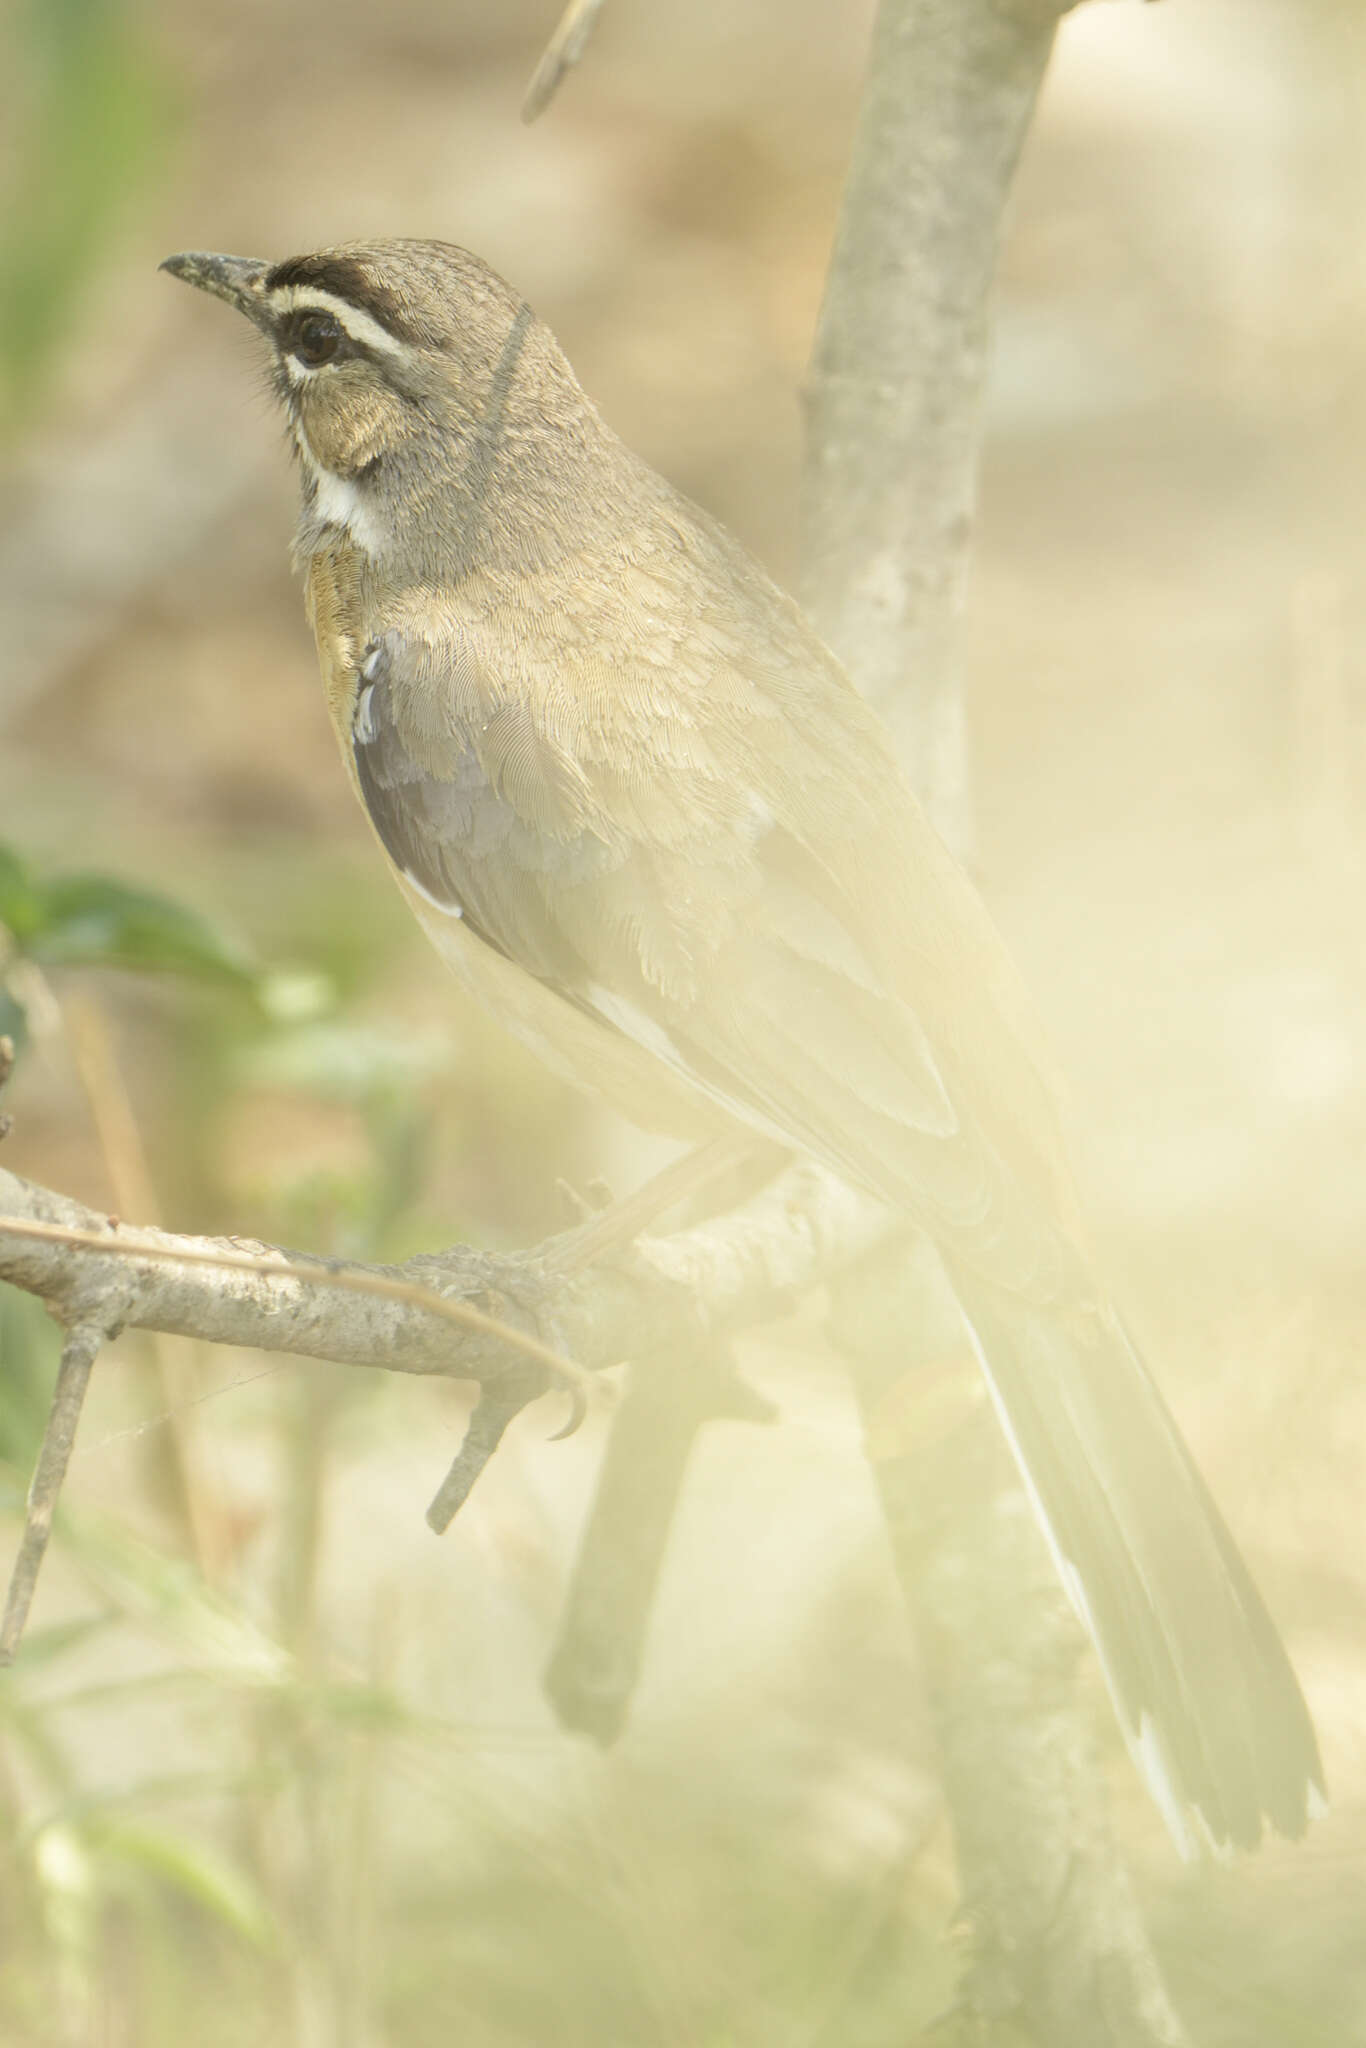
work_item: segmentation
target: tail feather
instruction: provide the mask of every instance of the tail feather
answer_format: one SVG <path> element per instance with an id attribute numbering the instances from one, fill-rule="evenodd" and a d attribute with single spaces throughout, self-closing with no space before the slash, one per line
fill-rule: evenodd
<path id="1" fill-rule="evenodd" d="M 954 1278 L 993 1398 L 1070 1597 L 1095 1644 L 1126 1739 L 1183 1855 L 1192 1855 L 1201 1833 L 1219 1850 L 1255 1846 L 1268 1819 L 1280 1833 L 1297 1838 L 1323 1800 L 1323 1776 L 1312 1722 L 1283 1644 L 1236 1546 L 1145 1365 L 1112 1310 L 1069 1312 L 1032 1308 L 957 1267 Z"/>

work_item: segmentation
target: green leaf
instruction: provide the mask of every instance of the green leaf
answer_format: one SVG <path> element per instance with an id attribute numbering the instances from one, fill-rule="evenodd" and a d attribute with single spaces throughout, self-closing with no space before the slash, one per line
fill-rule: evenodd
<path id="1" fill-rule="evenodd" d="M 422 1730 L 423 1722 L 392 1689 L 385 1685 L 362 1682 L 333 1682 L 316 1685 L 307 1694 L 307 1705 L 315 1715 L 341 1729 L 371 1733 L 410 1733 Z M 443 1720 L 437 1724 L 442 1736 L 451 1736 L 455 1726 Z"/>
<path id="2" fill-rule="evenodd" d="M 92 1831 L 91 1845 L 108 1877 L 108 1865 L 117 1861 L 138 1874 L 147 1874 L 169 1885 L 255 1946 L 269 1948 L 273 1943 L 272 1916 L 258 1888 L 238 1864 L 203 1840 L 164 1828 L 119 1822 L 101 1825 Z"/>
<path id="3" fill-rule="evenodd" d="M 199 914 L 168 898 L 98 875 L 77 875 L 55 879 L 46 888 L 40 924 L 28 937 L 27 950 L 42 964 L 101 966 L 166 971 L 254 988 L 256 974 L 246 955 Z"/>
<path id="4" fill-rule="evenodd" d="M 4 983 L 0 980 L 0 1037 L 9 1037 L 17 1053 L 22 1051 L 28 1040 L 28 1029 L 27 1014 L 23 1006 Z"/>
<path id="5" fill-rule="evenodd" d="M 40 880 L 11 847 L 0 842 L 0 926 L 6 927 L 19 952 L 45 965 L 110 967 L 166 971 L 256 990 L 260 975 L 246 953 L 199 913 L 163 894 L 131 886 L 111 876 L 86 872 Z"/>
<path id="6" fill-rule="evenodd" d="M 0 842 L 0 925 L 6 928 L 20 946 L 42 920 L 42 893 L 26 866 L 12 847 Z"/>
<path id="7" fill-rule="evenodd" d="M 0 426 L 15 427 L 30 413 L 33 396 L 51 374 L 61 337 L 74 323 L 123 208 L 164 149 L 173 120 L 170 88 L 149 33 L 136 10 L 116 0 L 29 0 L 12 12 L 16 31 L 7 50 L 7 119 L 4 208 L 0 214 Z"/>
<path id="8" fill-rule="evenodd" d="M 282 1031 L 245 1049 L 240 1060 L 241 1075 L 251 1084 L 310 1093 L 324 1099 L 366 1105 L 386 1097 L 407 1098 L 451 1066 L 453 1055 L 449 1038 L 441 1034 L 402 1032 L 339 1021 L 325 1021 Z"/>

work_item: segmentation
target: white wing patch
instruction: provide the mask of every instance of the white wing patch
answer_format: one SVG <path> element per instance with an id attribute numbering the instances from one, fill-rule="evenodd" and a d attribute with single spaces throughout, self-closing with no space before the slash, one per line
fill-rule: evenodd
<path id="1" fill-rule="evenodd" d="M 464 917 L 463 907 L 447 898 L 438 898 L 407 867 L 399 867 L 399 872 L 405 885 L 445 918 L 460 920 Z M 366 691 L 364 695 L 368 697 L 370 693 Z"/>

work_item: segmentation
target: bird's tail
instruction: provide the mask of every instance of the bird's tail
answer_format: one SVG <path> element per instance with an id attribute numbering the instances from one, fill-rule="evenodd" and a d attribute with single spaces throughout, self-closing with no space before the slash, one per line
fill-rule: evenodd
<path id="1" fill-rule="evenodd" d="M 1070 1315 L 1020 1304 L 969 1271 L 955 1269 L 954 1278 L 993 1397 L 1070 1597 L 1096 1646 L 1125 1737 L 1183 1855 L 1192 1855 L 1202 1834 L 1218 1849 L 1255 1846 L 1266 1819 L 1286 1836 L 1298 1837 L 1325 1797 L 1314 1727 L 1283 1644 L 1252 1579 L 1143 1361 L 1112 1311 L 1087 1309 Z"/>

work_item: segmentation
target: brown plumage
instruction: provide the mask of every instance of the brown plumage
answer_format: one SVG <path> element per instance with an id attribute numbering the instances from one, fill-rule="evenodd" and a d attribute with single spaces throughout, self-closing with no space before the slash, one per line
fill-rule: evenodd
<path id="1" fill-rule="evenodd" d="M 484 264 L 447 244 L 388 242 L 323 252 L 271 268 L 234 258 L 178 257 L 168 267 L 244 310 L 269 338 L 304 482 L 297 547 L 342 757 L 410 903 L 448 962 L 512 1030 L 638 1119 L 695 1137 L 738 1124 L 811 1154 L 915 1219 L 941 1244 L 995 1399 L 1071 1595 L 1096 1640 L 1126 1734 L 1183 1848 L 1194 1813 L 1215 1842 L 1255 1843 L 1265 1818 L 1297 1834 L 1322 1782 L 1311 1723 L 1277 1634 L 1161 1400 L 1090 1264 L 1030 1003 L 975 891 L 926 823 L 872 714 L 796 608 L 727 534 L 620 444 L 580 391 L 552 335 Z"/>

